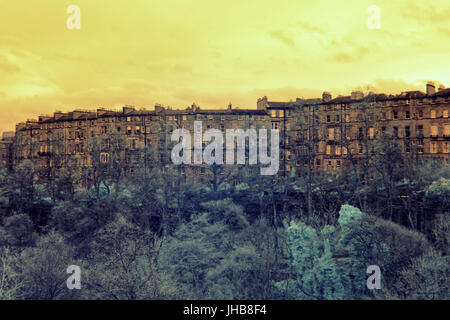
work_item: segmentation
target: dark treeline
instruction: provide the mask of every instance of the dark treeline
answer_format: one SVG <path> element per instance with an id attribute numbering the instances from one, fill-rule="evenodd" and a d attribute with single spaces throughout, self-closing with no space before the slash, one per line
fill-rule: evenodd
<path id="1" fill-rule="evenodd" d="M 448 165 L 431 161 L 417 165 L 410 165 L 384 145 L 384 152 L 371 160 L 370 168 L 344 167 L 339 174 L 314 174 L 304 165 L 282 176 L 261 176 L 256 166 L 235 166 L 224 175 L 220 167 L 212 166 L 203 179 L 191 179 L 183 174 L 181 168 L 156 160 L 152 150 L 142 150 L 140 165 L 128 169 L 128 163 L 111 154 L 108 162 L 95 160 L 91 166 L 77 171 L 70 166 L 40 167 L 26 159 L 12 172 L 1 171 L 0 179 L 0 299 L 374 299 L 449 299 L 449 246 L 450 170 Z M 66 286 L 68 265 L 80 265 L 82 290 L 69 290 Z M 366 289 L 367 270 L 368 265 L 379 265 L 381 272 L 381 290 Z M 101 152 L 96 146 L 107 144 L 92 142 L 90 150 L 94 155 Z"/>

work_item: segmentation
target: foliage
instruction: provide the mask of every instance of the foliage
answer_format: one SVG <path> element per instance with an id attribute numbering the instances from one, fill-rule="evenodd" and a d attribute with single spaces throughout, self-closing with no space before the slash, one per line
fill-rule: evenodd
<path id="1" fill-rule="evenodd" d="M 295 282 L 291 283 L 284 281 L 275 284 L 279 295 L 285 286 L 285 297 L 295 299 L 341 299 L 348 298 L 348 294 L 345 287 L 348 281 L 346 273 L 337 264 L 332 256 L 334 252 L 334 239 L 335 228 L 331 226 L 324 227 L 318 235 L 315 229 L 302 223 L 297 224 L 294 221 L 288 228 L 289 243 L 288 243 L 291 254 L 291 264 L 295 274 Z"/>
<path id="2" fill-rule="evenodd" d="M 401 159 L 388 135 L 376 141 L 367 141 L 367 146 L 381 150 L 377 156 L 366 157 L 361 154 L 364 170 L 352 165 L 343 169 L 338 175 L 328 174 L 316 175 L 307 156 L 303 155 L 305 165 L 296 168 L 295 174 L 274 177 L 260 176 L 258 168 L 245 166 L 210 168 L 203 179 L 190 180 L 180 167 L 171 166 L 152 148 L 124 151 L 127 157 L 136 157 L 138 165 L 131 167 L 131 161 L 122 162 L 114 146 L 123 142 L 119 136 L 101 135 L 89 141 L 86 152 L 96 157 L 92 167 L 62 169 L 39 167 L 27 159 L 10 172 L 0 171 L 0 299 L 374 299 L 448 299 L 449 190 L 450 166 L 436 163 L 424 163 L 417 167 L 410 165 L 409 159 Z M 66 287 L 67 267 L 73 264 L 81 266 L 82 290 L 70 290 Z M 378 265 L 381 270 L 382 290 L 369 290 L 366 286 L 368 265 Z M 109 163 L 101 163 L 99 154 L 110 151 Z M 65 159 L 53 159 L 62 166 Z M 164 131 L 171 128 L 162 127 L 156 129 Z"/>

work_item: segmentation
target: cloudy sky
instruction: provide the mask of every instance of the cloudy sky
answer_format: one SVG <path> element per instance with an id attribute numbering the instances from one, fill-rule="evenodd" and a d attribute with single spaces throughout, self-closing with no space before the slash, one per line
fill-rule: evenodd
<path id="1" fill-rule="evenodd" d="M 288 0 L 152 0 L 60 0 L 20 1 L 0 0 L 0 131 L 13 130 L 15 123 L 59 110 L 66 111 L 76 108 L 93 109 L 100 107 L 114 108 L 126 104 L 149 108 L 158 103 L 182 109 L 194 102 L 204 108 L 224 107 L 231 101 L 234 107 L 254 108 L 258 97 L 266 95 L 272 100 L 288 101 L 297 97 L 317 97 L 326 89 L 335 96 L 359 89 L 390 93 L 419 89 L 423 91 L 427 79 L 450 87 L 450 4 L 448 0 L 425 2 L 393 0 L 322 1 Z M 70 15 L 65 12 L 72 3 L 81 9 L 81 30 L 68 30 L 66 22 Z M 366 8 L 376 4 L 381 10 L 381 29 L 368 29 Z"/>

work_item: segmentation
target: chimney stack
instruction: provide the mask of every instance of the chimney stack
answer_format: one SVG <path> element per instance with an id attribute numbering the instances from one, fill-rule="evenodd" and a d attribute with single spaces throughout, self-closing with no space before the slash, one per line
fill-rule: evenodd
<path id="1" fill-rule="evenodd" d="M 122 110 L 123 114 L 128 114 L 133 112 L 134 110 L 135 112 L 135 108 L 131 106 L 123 106 Z"/>
<path id="2" fill-rule="evenodd" d="M 267 106 L 268 99 L 267 96 L 262 97 L 264 98 L 259 98 L 257 101 L 257 109 L 260 110 L 266 110 Z"/>
<path id="3" fill-rule="evenodd" d="M 359 91 L 354 91 L 352 92 L 351 93 L 351 99 L 354 100 L 360 100 L 364 98 L 364 96 L 363 92 Z"/>
<path id="4" fill-rule="evenodd" d="M 445 88 L 445 86 L 441 84 L 438 89 L 438 91 L 444 90 Z"/>
<path id="5" fill-rule="evenodd" d="M 426 86 L 426 91 L 427 95 L 431 95 L 435 93 L 436 92 L 434 83 L 432 82 L 428 82 Z"/>
<path id="6" fill-rule="evenodd" d="M 323 102 L 327 102 L 331 101 L 332 97 L 332 96 L 329 92 L 325 91 L 324 91 L 322 95 L 322 100 Z"/>
<path id="7" fill-rule="evenodd" d="M 155 112 L 158 113 L 163 112 L 165 109 L 162 105 L 158 104 L 155 104 Z"/>

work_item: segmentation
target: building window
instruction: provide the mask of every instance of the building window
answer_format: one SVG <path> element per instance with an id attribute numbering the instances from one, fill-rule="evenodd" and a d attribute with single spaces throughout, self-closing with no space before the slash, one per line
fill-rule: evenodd
<path id="1" fill-rule="evenodd" d="M 443 118 L 448 118 L 448 110 L 443 110 Z"/>
<path id="2" fill-rule="evenodd" d="M 332 146 L 328 145 L 326 147 L 326 154 L 329 155 L 331 154 L 331 147 Z"/>
<path id="3" fill-rule="evenodd" d="M 437 153 L 437 143 L 435 142 L 431 142 L 430 147 L 430 152 L 433 153 Z"/>
<path id="4" fill-rule="evenodd" d="M 445 137 L 449 137 L 450 135 L 450 125 L 444 125 L 444 135 Z"/>
<path id="5" fill-rule="evenodd" d="M 334 128 L 328 128 L 328 139 L 330 140 L 334 140 Z"/>
<path id="6" fill-rule="evenodd" d="M 140 134 L 141 132 L 141 127 L 140 126 L 136 126 L 136 134 Z"/>
<path id="7" fill-rule="evenodd" d="M 340 155 L 341 153 L 341 146 L 336 146 L 335 149 L 335 153 L 336 155 Z"/>
<path id="8" fill-rule="evenodd" d="M 277 130 L 279 129 L 279 123 L 277 122 L 272 122 L 272 129 Z"/>
<path id="9" fill-rule="evenodd" d="M 292 158 L 291 151 L 287 150 L 286 153 L 286 160 L 291 160 Z"/>
<path id="10" fill-rule="evenodd" d="M 421 154 L 421 152 L 422 154 L 424 150 L 423 147 L 423 141 L 424 140 L 421 139 L 417 140 L 417 152 Z"/>
<path id="11" fill-rule="evenodd" d="M 436 136 L 438 135 L 438 127 L 435 125 L 434 125 L 430 127 L 430 135 L 435 137 Z"/>
<path id="12" fill-rule="evenodd" d="M 421 118 L 423 117 L 423 111 L 424 110 L 420 109 L 418 111 L 418 117 Z"/>
<path id="13" fill-rule="evenodd" d="M 331 116 L 329 115 L 326 116 L 327 120 L 325 121 L 330 122 L 331 122 Z"/>
<path id="14" fill-rule="evenodd" d="M 450 153 L 450 143 L 448 142 L 444 142 L 443 148 L 443 152 L 446 153 Z"/>
<path id="15" fill-rule="evenodd" d="M 276 117 L 276 110 L 271 110 L 270 114 L 272 118 L 273 117 Z"/>
<path id="16" fill-rule="evenodd" d="M 358 138 L 361 139 L 363 138 L 363 129 L 364 128 L 360 127 L 358 129 Z"/>
<path id="17" fill-rule="evenodd" d="M 127 126 L 127 134 L 131 134 L 132 132 L 131 126 Z"/>
<path id="18" fill-rule="evenodd" d="M 418 125 L 417 127 L 418 133 L 416 133 L 420 136 L 423 136 L 423 125 Z"/>
<path id="19" fill-rule="evenodd" d="M 336 115 L 335 119 L 336 117 L 336 122 L 339 122 L 340 121 L 340 117 L 341 116 L 337 115 Z"/>
<path id="20" fill-rule="evenodd" d="M 398 127 L 394 126 L 393 129 L 394 133 L 394 137 L 398 138 L 399 136 L 398 132 L 399 133 Z"/>
<path id="21" fill-rule="evenodd" d="M 435 117 L 436 119 L 436 110 L 431 110 L 430 113 L 430 118 L 434 119 Z"/>
<path id="22" fill-rule="evenodd" d="M 393 119 L 398 119 L 398 112 L 397 111 L 393 111 Z"/>
<path id="23" fill-rule="evenodd" d="M 346 147 L 342 147 L 342 151 L 343 155 L 347 155 L 348 152 Z"/>
<path id="24" fill-rule="evenodd" d="M 405 151 L 406 153 L 410 153 L 410 142 L 409 141 L 405 141 Z"/>
<path id="25" fill-rule="evenodd" d="M 109 153 L 103 152 L 101 152 L 100 155 L 100 162 L 104 163 L 108 163 L 109 161 Z"/>
<path id="26" fill-rule="evenodd" d="M 336 163 L 336 167 L 341 167 L 341 160 L 337 160 Z"/>
<path id="27" fill-rule="evenodd" d="M 410 137 L 410 127 L 409 126 L 405 126 L 405 137 Z"/>
<path id="28" fill-rule="evenodd" d="M 374 137 L 374 128 L 372 127 L 370 128 L 369 129 L 369 139 L 373 139 Z"/>
<path id="29" fill-rule="evenodd" d="M 284 117 L 284 110 L 279 110 L 279 117 Z"/>
<path id="30" fill-rule="evenodd" d="M 410 111 L 406 111 L 405 113 L 405 117 L 406 119 L 410 119 Z"/>

